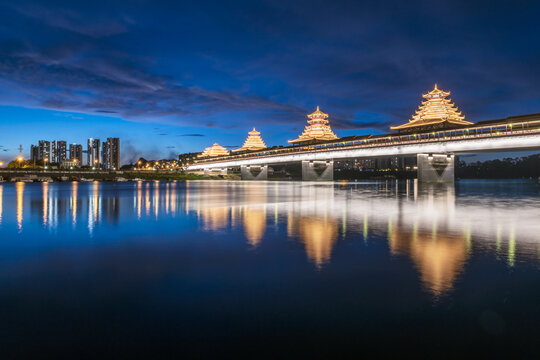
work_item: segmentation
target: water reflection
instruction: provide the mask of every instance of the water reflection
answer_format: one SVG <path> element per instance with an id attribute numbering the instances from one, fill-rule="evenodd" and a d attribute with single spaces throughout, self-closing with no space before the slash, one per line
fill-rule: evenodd
<path id="1" fill-rule="evenodd" d="M 17 227 L 20 232 L 22 230 L 23 214 L 23 202 L 24 190 L 25 184 L 22 182 L 18 182 L 14 185 L 16 186 L 17 206 L 17 211 L 16 209 L 17 217 Z"/>
<path id="2" fill-rule="evenodd" d="M 70 203 L 71 209 L 71 213 L 72 221 L 73 225 L 76 225 L 77 219 L 78 198 L 78 182 L 72 182 L 72 189 Z"/>
<path id="3" fill-rule="evenodd" d="M 42 220 L 43 226 L 47 226 L 49 215 L 49 183 L 45 181 L 42 185 L 42 200 L 43 204 L 42 211 Z"/>
<path id="4" fill-rule="evenodd" d="M 458 234 L 450 234 L 446 232 L 426 232 L 423 230 L 402 228 L 398 226 L 392 230 L 390 241 L 390 252 L 395 255 L 398 254 L 410 256 L 420 273 L 422 282 L 426 288 L 430 290 L 434 295 L 440 295 L 452 289 L 457 277 L 463 270 L 468 254 L 467 246 L 464 235 Z"/>
<path id="5" fill-rule="evenodd" d="M 29 184 L 21 183 L 0 185 L 0 223 L 5 230 L 10 224 L 19 232 L 35 224 L 53 231 L 67 223 L 73 231 L 84 231 L 91 237 L 102 227 L 106 232 L 127 231 L 125 223 L 132 220 L 142 224 L 141 231 L 154 229 L 154 223 L 170 220 L 177 224 L 186 219 L 191 219 L 197 223 L 193 230 L 205 233 L 220 232 L 220 236 L 228 233 L 231 239 L 241 239 L 248 248 L 264 249 L 265 244 L 288 239 L 302 245 L 296 248 L 305 253 L 309 264 L 322 270 L 340 258 L 334 259 L 336 250 L 345 239 L 367 247 L 377 244 L 388 245 L 387 255 L 411 259 L 423 287 L 435 296 L 443 295 L 454 289 L 465 269 L 466 263 L 476 253 L 491 253 L 510 267 L 517 266 L 520 261 L 537 261 L 540 257 L 540 227 L 537 210 L 540 203 L 537 193 L 505 197 L 495 192 L 488 195 L 464 192 L 457 194 L 454 186 L 422 186 L 415 181 L 397 182 L 321 184 L 282 182 L 214 182 L 210 181 L 170 182 L 140 182 L 134 183 L 55 183 Z M 25 214 L 25 201 L 30 203 L 30 217 Z M 175 236 L 172 230 L 167 236 Z"/>
<path id="6" fill-rule="evenodd" d="M 289 216 L 287 224 L 287 232 L 290 238 L 298 237 L 304 245 L 308 259 L 316 264 L 319 268 L 324 264 L 330 261 L 332 249 L 338 237 L 338 227 L 337 222 L 333 219 L 328 217 L 324 218 L 311 217 L 297 218 L 293 216 Z"/>

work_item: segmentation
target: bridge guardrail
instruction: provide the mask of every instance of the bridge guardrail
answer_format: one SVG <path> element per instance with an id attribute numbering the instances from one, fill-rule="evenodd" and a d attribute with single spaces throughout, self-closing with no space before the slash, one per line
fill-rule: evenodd
<path id="1" fill-rule="evenodd" d="M 298 147 L 290 147 L 254 153 L 238 155 L 232 155 L 209 159 L 202 159 L 195 162 L 195 164 L 209 164 L 238 159 L 250 159 L 255 158 L 280 156 L 291 153 L 298 154 L 318 152 L 324 152 L 346 148 L 351 149 L 379 147 L 412 144 L 460 140 L 467 139 L 519 135 L 535 133 L 540 133 L 540 120 L 527 122 L 508 124 L 496 124 L 489 126 L 474 127 L 416 134 L 390 135 L 388 137 L 368 138 L 360 140 L 317 144 Z"/>

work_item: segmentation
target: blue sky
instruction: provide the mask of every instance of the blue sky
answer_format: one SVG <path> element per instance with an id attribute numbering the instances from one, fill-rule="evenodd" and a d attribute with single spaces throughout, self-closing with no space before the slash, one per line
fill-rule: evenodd
<path id="1" fill-rule="evenodd" d="M 537 23 L 540 6 L 538 2 L 430 1 L 387 2 L 337 1 L 128 1 L 85 2 L 63 1 L 35 2 L 29 1 L 0 2 L 0 157 L 4 160 L 15 157 L 20 143 L 27 155 L 30 145 L 41 139 L 56 139 L 85 144 L 87 138 L 120 137 L 122 142 L 122 162 L 128 162 L 138 157 L 161 158 L 184 152 L 199 151 L 215 142 L 228 146 L 241 146 L 248 131 L 256 125 L 268 145 L 280 145 L 295 137 L 305 124 L 306 116 L 318 105 L 331 116 L 331 125 L 339 136 L 387 131 L 389 125 L 406 122 L 420 102 L 422 93 L 432 88 L 434 83 L 452 92 L 451 97 L 470 121 L 478 121 L 540 111 L 540 28 Z"/>

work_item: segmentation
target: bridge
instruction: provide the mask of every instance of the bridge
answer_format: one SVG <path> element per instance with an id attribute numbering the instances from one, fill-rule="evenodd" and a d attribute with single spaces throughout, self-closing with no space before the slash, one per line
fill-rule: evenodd
<path id="1" fill-rule="evenodd" d="M 222 156 L 208 159 L 202 159 L 187 167 L 187 171 L 202 171 L 214 174 L 224 174 L 235 168 L 241 168 L 242 180 L 268 180 L 268 167 L 274 165 L 297 163 L 302 163 L 302 179 L 310 181 L 317 180 L 333 181 L 333 164 L 335 160 L 358 159 L 368 159 L 398 156 L 417 156 L 418 181 L 435 182 L 451 182 L 454 178 L 454 169 L 455 155 L 494 152 L 540 150 L 540 114 L 527 115 L 525 121 L 515 121 L 524 117 L 511 117 L 498 121 L 482 123 L 467 128 L 427 132 L 416 134 L 395 134 L 344 138 L 337 141 L 301 146 L 293 146 L 272 148 L 246 154 Z"/>
<path id="2" fill-rule="evenodd" d="M 467 120 L 448 97 L 451 92 L 440 89 L 435 85 L 434 89 L 422 95 L 424 99 L 407 124 L 390 127 L 399 132 L 383 135 L 354 136 L 340 139 L 330 128 L 328 116 L 317 107 L 316 111 L 308 115 L 307 125 L 302 133 L 297 139 L 288 141 L 293 146 L 267 148 L 260 135 L 255 129 L 250 133 L 243 147 L 234 151 L 232 155 L 224 148 L 216 144 L 202 152 L 200 159 L 187 167 L 187 171 L 200 171 L 223 174 L 233 169 L 240 169 L 243 180 L 268 180 L 268 166 L 301 163 L 302 180 L 333 180 L 334 161 L 353 159 L 374 159 L 388 157 L 407 158 L 416 157 L 417 180 L 427 182 L 453 182 L 455 155 L 488 152 L 498 152 L 532 150 L 540 150 L 540 113 L 510 117 L 503 119 L 482 122 L 475 124 Z"/>

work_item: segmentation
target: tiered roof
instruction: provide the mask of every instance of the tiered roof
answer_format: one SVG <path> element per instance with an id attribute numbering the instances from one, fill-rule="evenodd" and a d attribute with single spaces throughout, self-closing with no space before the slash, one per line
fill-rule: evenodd
<path id="1" fill-rule="evenodd" d="M 409 122 L 402 125 L 391 127 L 392 130 L 402 130 L 409 131 L 445 128 L 459 127 L 472 125 L 473 123 L 465 120 L 465 118 L 452 101 L 447 98 L 451 93 L 441 90 L 435 85 L 434 89 L 427 93 L 422 95 L 424 99 L 418 109 L 409 121 Z"/>
<path id="2" fill-rule="evenodd" d="M 222 146 L 216 143 L 215 142 L 212 146 L 208 147 L 198 156 L 199 158 L 208 157 L 215 157 L 220 156 L 229 155 L 229 152 Z"/>
<path id="3" fill-rule="evenodd" d="M 244 143 L 242 147 L 238 149 L 232 150 L 232 152 L 247 151 L 251 151 L 264 149 L 267 147 L 263 140 L 262 139 L 259 132 L 254 128 L 253 127 L 253 131 L 248 132 L 248 136 Z"/>
<path id="4" fill-rule="evenodd" d="M 309 120 L 307 121 L 309 125 L 305 127 L 304 131 L 297 139 L 287 141 L 290 143 L 300 143 L 314 141 L 326 141 L 338 139 L 337 135 L 332 132 L 331 128 L 328 124 L 328 114 L 321 112 L 318 105 L 316 111 L 308 115 Z"/>

